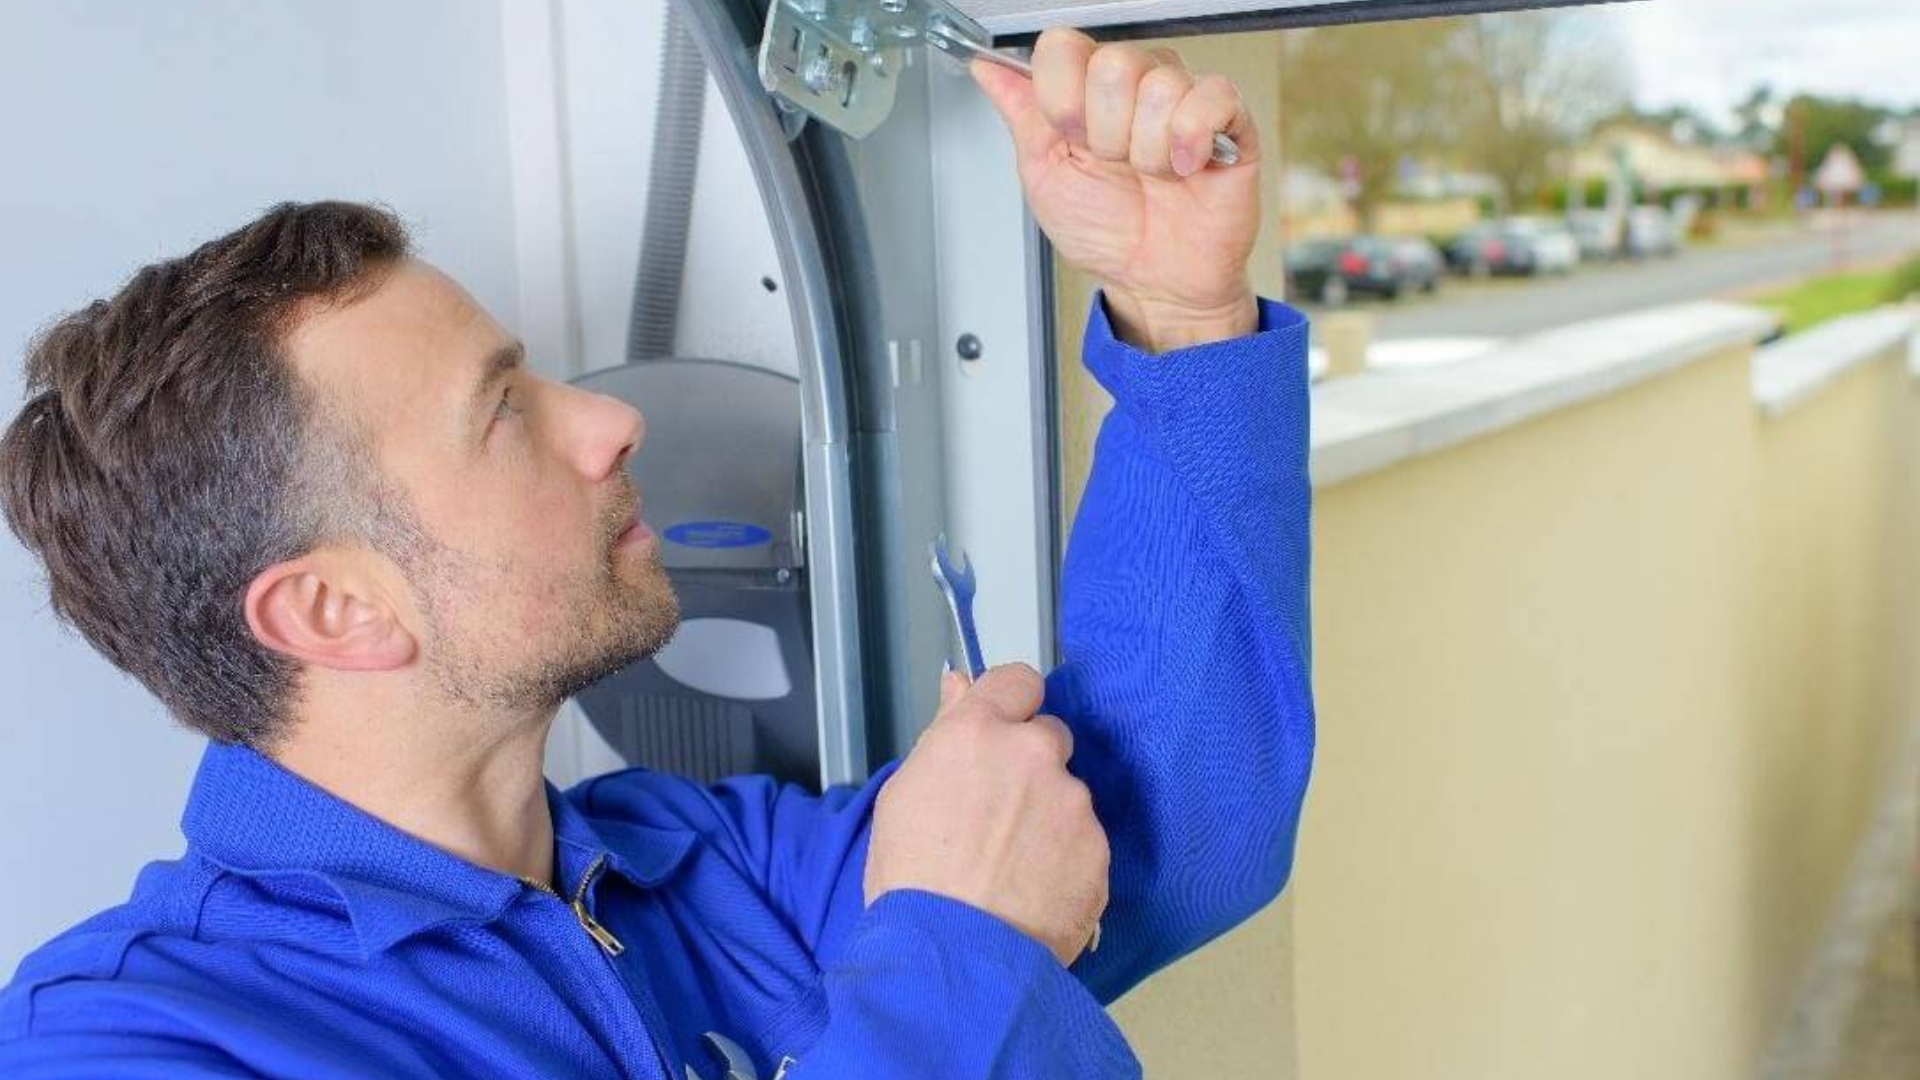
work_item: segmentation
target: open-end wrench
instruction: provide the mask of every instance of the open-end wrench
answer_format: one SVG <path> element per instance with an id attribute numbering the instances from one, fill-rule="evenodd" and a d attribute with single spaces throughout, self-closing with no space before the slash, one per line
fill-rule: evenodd
<path id="1" fill-rule="evenodd" d="M 958 565 L 951 555 L 945 534 L 941 532 L 931 546 L 931 560 L 934 577 L 948 600 L 955 626 L 965 654 L 970 679 L 976 680 L 986 671 L 973 616 L 972 604 L 976 589 L 975 575 L 963 551 L 959 555 Z M 1089 953 L 1097 951 L 1101 942 L 1102 926 L 1097 920 L 1091 936 L 1084 950 Z"/>
<path id="2" fill-rule="evenodd" d="M 750 1055 L 736 1043 L 726 1037 L 714 1032 L 707 1032 L 703 1038 L 710 1049 L 724 1061 L 727 1070 L 720 1080 L 757 1080 L 757 1073 Z M 686 1064 L 685 1069 L 687 1080 L 705 1080 L 690 1064 Z"/>
<path id="3" fill-rule="evenodd" d="M 964 553 L 960 552 L 958 563 L 950 556 L 946 535 L 942 532 L 931 546 L 931 559 L 933 575 L 946 597 L 963 651 L 965 663 L 970 680 L 976 680 L 986 671 L 973 614 L 973 601 L 976 590 L 976 581 L 972 568 Z"/>

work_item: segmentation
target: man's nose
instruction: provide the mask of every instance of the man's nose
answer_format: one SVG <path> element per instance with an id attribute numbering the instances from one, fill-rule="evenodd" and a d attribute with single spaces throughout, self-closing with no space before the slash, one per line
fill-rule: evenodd
<path id="1" fill-rule="evenodd" d="M 571 420 L 563 426 L 563 431 L 570 432 L 571 455 L 584 475 L 593 480 L 607 479 L 624 466 L 629 456 L 638 450 L 645 438 L 646 422 L 640 410 L 618 399 L 569 387 L 568 391 L 574 398 Z"/>

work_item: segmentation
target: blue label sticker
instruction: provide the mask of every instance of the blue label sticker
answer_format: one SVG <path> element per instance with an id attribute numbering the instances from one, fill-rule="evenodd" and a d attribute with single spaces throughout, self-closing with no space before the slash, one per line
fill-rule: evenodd
<path id="1" fill-rule="evenodd" d="M 749 523 L 720 521 L 685 522 L 668 528 L 664 532 L 665 538 L 672 543 L 695 548 L 738 548 L 759 546 L 770 543 L 772 536 L 768 530 Z"/>

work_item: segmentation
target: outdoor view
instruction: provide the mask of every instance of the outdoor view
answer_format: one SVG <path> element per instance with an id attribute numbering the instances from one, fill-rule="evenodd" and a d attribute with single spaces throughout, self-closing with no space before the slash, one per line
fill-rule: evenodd
<path id="1" fill-rule="evenodd" d="M 1650 3 L 1312 30 L 1281 35 L 1280 228 L 1291 297 L 1312 307 L 1365 312 L 1372 368 L 1462 360 L 1514 335 L 1691 298 L 1736 299 L 1777 311 L 1784 333 L 1920 291 L 1920 218 L 1914 209 L 1920 174 L 1920 8 L 1898 0 L 1806 4 L 1790 0 L 1666 0 Z"/>

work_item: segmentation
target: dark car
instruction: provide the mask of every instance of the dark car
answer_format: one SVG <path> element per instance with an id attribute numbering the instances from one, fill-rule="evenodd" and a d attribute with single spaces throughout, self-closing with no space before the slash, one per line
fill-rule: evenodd
<path id="1" fill-rule="evenodd" d="M 1437 286 L 1442 264 L 1438 253 L 1426 241 L 1363 236 L 1309 241 L 1292 249 L 1284 259 L 1291 295 L 1316 299 L 1333 307 L 1344 303 L 1354 294 L 1370 294 L 1392 299 L 1409 290 L 1431 291 Z"/>

